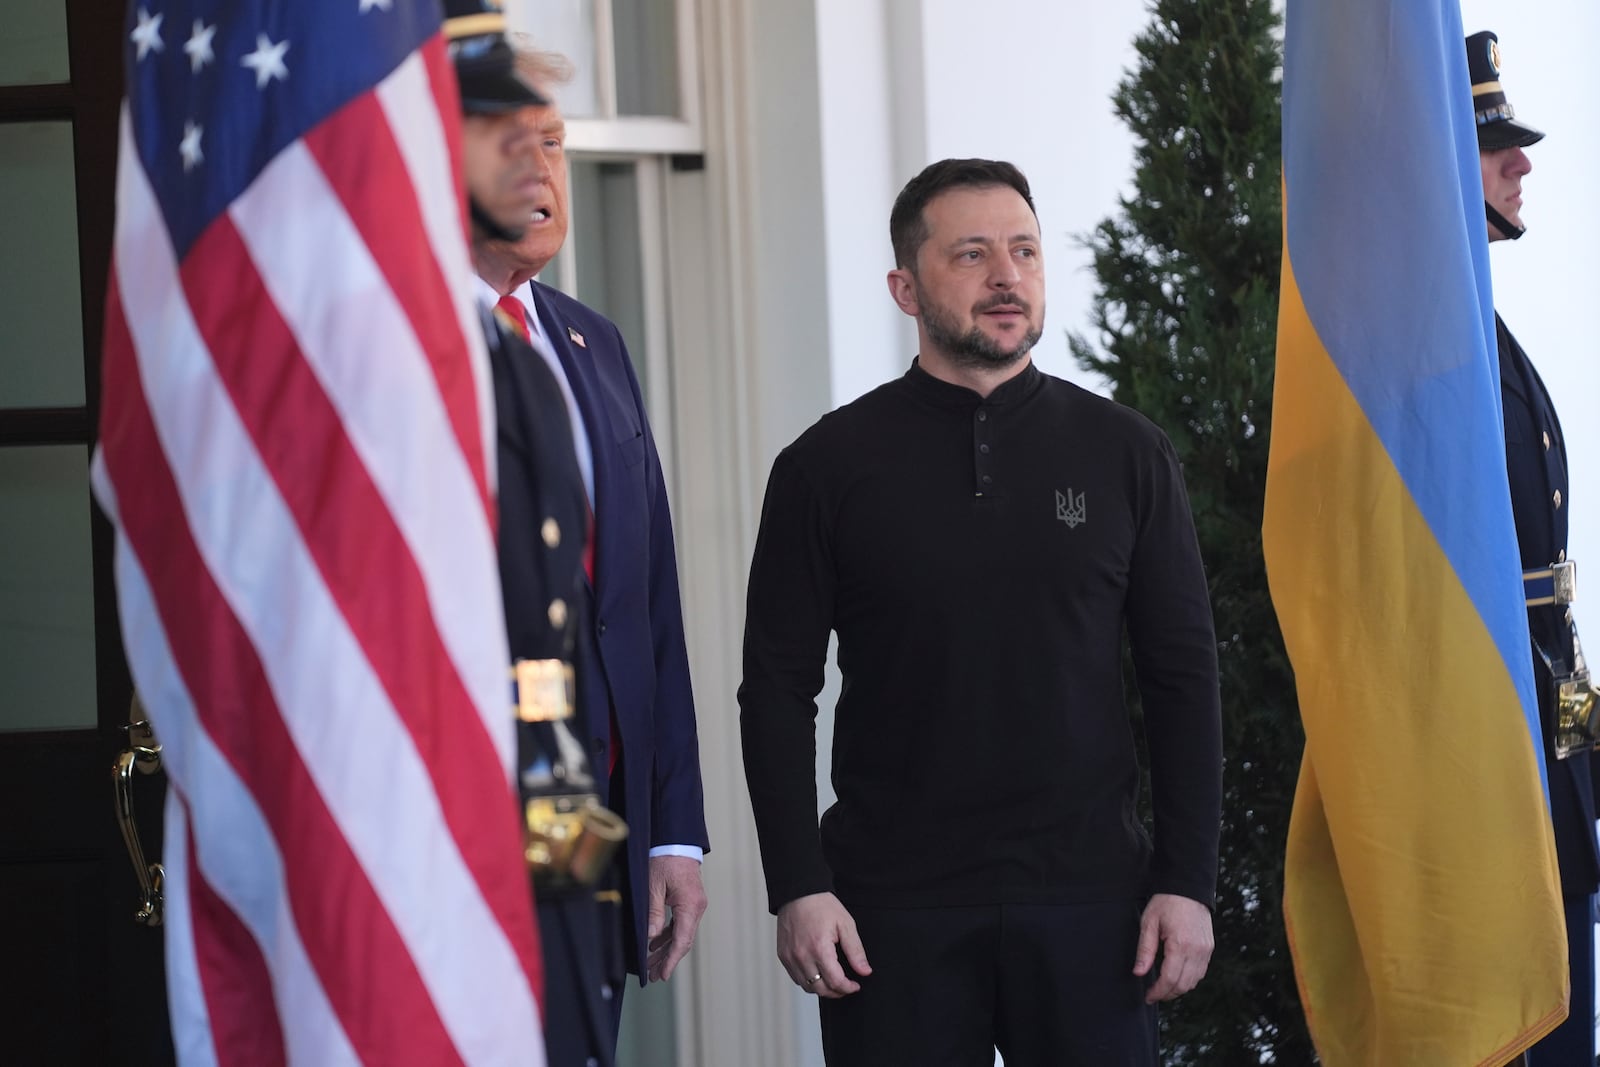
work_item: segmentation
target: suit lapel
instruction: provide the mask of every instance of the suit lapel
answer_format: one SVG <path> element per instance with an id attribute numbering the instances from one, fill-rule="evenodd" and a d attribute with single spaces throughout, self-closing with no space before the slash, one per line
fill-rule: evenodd
<path id="1" fill-rule="evenodd" d="M 570 325 L 555 310 L 554 303 L 540 284 L 530 282 L 533 301 L 547 337 L 559 360 L 584 420 L 593 461 L 596 500 L 591 503 L 598 513 L 604 495 L 610 457 L 607 445 L 611 439 L 611 420 L 599 393 L 599 386 L 591 354 L 575 352 L 569 333 Z"/>
<path id="2" fill-rule="evenodd" d="M 597 578 L 609 569 L 600 562 L 607 540 L 602 531 L 603 515 L 609 511 L 606 501 L 612 478 L 612 420 L 604 402 L 592 353 L 575 351 L 569 332 L 571 325 L 558 314 L 545 288 L 534 282 L 529 282 L 534 304 L 545 333 L 559 361 L 583 418 L 590 448 L 595 497 L 589 503 L 595 517 L 594 540 L 595 571 Z M 598 601 L 599 590 L 595 587 L 592 591 Z"/>

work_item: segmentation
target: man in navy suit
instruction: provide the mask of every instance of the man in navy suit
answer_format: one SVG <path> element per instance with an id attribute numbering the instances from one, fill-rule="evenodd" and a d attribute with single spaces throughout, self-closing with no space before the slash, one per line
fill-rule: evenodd
<path id="1" fill-rule="evenodd" d="M 626 968 L 646 981 L 667 979 L 691 948 L 706 902 L 699 866 L 709 846 L 670 513 L 659 459 L 635 372 L 618 328 L 602 315 L 532 278 L 555 257 L 567 235 L 568 209 L 564 121 L 554 104 L 524 112 L 536 127 L 543 195 L 522 238 L 474 248 L 478 275 L 498 293 L 515 299 L 534 342 L 563 387 L 593 516 L 593 553 L 576 657 L 581 701 L 587 713 L 591 759 L 609 781 L 600 801 L 626 818 L 630 832 L 618 872 L 619 893 L 609 896 L 621 905 L 615 927 Z M 541 88 L 562 79 L 564 62 L 552 55 L 519 51 L 519 70 Z M 623 992 L 620 977 L 607 992 L 616 1022 Z"/>
<path id="2" fill-rule="evenodd" d="M 1496 322 L 1508 475 L 1527 595 L 1535 681 L 1544 722 L 1552 820 L 1565 909 L 1571 979 L 1570 1012 L 1565 1022 L 1528 1052 L 1532 1067 L 1562 1067 L 1595 1063 L 1593 1006 L 1595 1001 L 1594 902 L 1600 879 L 1600 856 L 1597 852 L 1592 755 L 1587 746 L 1562 757 L 1553 744 L 1554 680 L 1584 672 L 1565 583 L 1555 580 L 1573 567 L 1566 554 L 1569 496 L 1565 443 L 1552 399 L 1528 357 L 1497 313 Z M 1521 179 L 1533 169 L 1524 150 L 1542 139 L 1545 134 L 1517 120 L 1500 82 L 1500 57 L 1496 35 L 1485 31 L 1466 38 L 1477 124 L 1488 236 L 1491 242 L 1519 239 L 1526 230 L 1521 221 Z"/>

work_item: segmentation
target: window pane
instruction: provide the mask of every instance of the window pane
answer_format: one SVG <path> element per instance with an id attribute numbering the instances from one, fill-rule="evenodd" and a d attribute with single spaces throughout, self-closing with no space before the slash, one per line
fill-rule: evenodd
<path id="1" fill-rule="evenodd" d="M 72 126 L 64 121 L 0 125 L 0 258 L 0 321 L 5 323 L 6 339 L 0 346 L 0 408 L 81 406 L 85 403 Z"/>
<path id="2" fill-rule="evenodd" d="M 612 0 L 618 113 L 622 115 L 675 117 L 682 113 L 679 104 L 676 4 L 659 0 Z"/>
<path id="3" fill-rule="evenodd" d="M 87 452 L 84 445 L 0 448 L 0 730 L 93 728 L 97 720 L 93 597 Z"/>
<path id="4" fill-rule="evenodd" d="M 628 347 L 645 396 L 650 396 L 644 347 L 646 336 L 643 268 L 641 252 L 638 180 L 634 163 L 575 161 L 571 163 L 573 230 L 569 239 L 576 242 L 577 298 L 616 322 Z"/>
<path id="5" fill-rule="evenodd" d="M 518 20 L 519 27 L 527 27 L 534 48 L 560 53 L 574 64 L 575 74 L 571 82 L 562 86 L 551 87 L 564 114 L 569 117 L 587 118 L 600 116 L 595 18 L 595 0 L 532 0 L 516 10 L 527 12 L 527 17 Z"/>
<path id="6" fill-rule="evenodd" d="M 63 83 L 70 80 L 65 12 L 65 0 L 6 0 L 3 27 L 0 31 L 0 85 L 26 85 Z M 106 17 L 117 17 L 109 11 Z"/>

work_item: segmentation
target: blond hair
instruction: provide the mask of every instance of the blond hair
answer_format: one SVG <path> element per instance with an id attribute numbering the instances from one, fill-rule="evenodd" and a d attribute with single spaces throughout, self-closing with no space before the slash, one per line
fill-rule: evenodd
<path id="1" fill-rule="evenodd" d="M 557 52 L 538 49 L 531 35 L 523 32 L 517 32 L 506 35 L 514 53 L 516 69 L 523 79 L 540 88 L 569 84 L 575 74 L 575 65 L 565 56 Z"/>

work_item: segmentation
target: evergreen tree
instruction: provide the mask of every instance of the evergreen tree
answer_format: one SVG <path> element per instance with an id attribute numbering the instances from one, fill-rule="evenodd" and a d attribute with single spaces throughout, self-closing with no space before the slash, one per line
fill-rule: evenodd
<path id="1" fill-rule="evenodd" d="M 1182 461 L 1210 583 L 1221 663 L 1225 766 L 1220 881 L 1214 922 L 1217 945 L 1208 974 L 1195 991 L 1162 1008 L 1163 1048 L 1168 1063 L 1205 1065 L 1310 1064 L 1315 1058 L 1296 990 L 1281 911 L 1284 844 L 1303 742 L 1291 672 L 1268 593 L 1261 541 L 1281 249 L 1279 23 L 1269 0 L 1154 0 L 1150 25 L 1136 41 L 1138 62 L 1113 95 L 1114 110 L 1136 137 L 1134 193 L 1087 238 L 1099 280 L 1092 316 L 1099 347 L 1076 335 L 1070 341 L 1079 364 L 1106 377 L 1117 400 L 1148 415 L 1170 435 Z"/>

